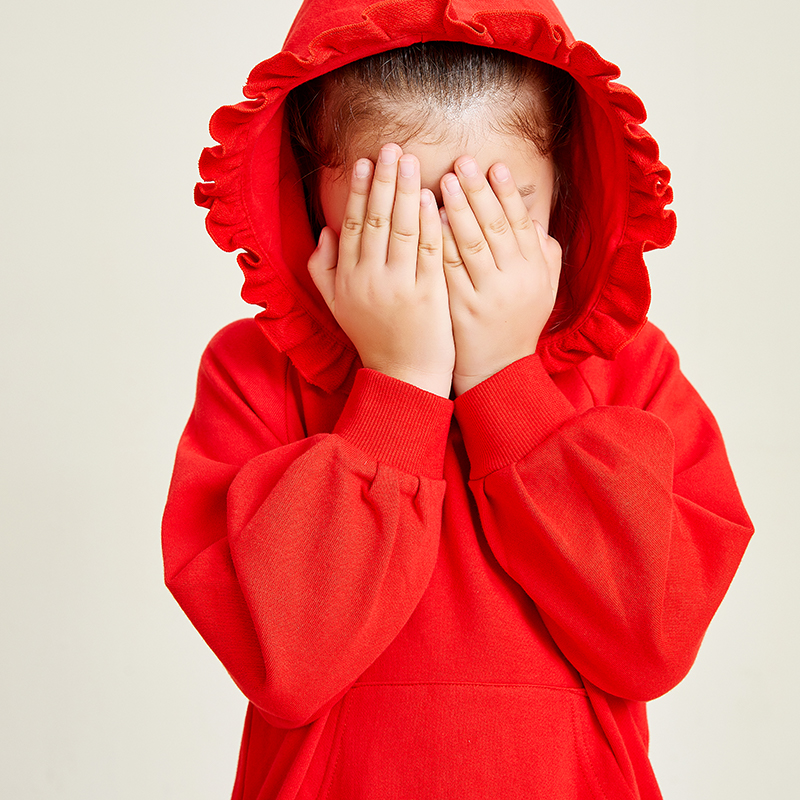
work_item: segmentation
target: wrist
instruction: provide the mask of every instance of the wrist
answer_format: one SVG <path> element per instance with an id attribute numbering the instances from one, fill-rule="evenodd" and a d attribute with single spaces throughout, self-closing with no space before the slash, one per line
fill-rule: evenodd
<path id="1" fill-rule="evenodd" d="M 493 372 L 478 376 L 464 375 L 453 374 L 452 386 L 455 397 L 459 396 L 490 377 L 495 373 Z"/>
<path id="2" fill-rule="evenodd" d="M 455 396 L 461 395 L 500 372 L 512 364 L 528 356 L 526 355 L 519 358 L 511 359 L 501 363 L 494 368 L 474 374 L 461 374 L 457 372 L 453 373 L 452 383 Z"/>
<path id="3" fill-rule="evenodd" d="M 452 372 L 436 372 L 410 368 L 399 365 L 371 364 L 364 363 L 365 367 L 414 386 L 430 393 L 445 398 L 449 398 L 453 379 Z"/>

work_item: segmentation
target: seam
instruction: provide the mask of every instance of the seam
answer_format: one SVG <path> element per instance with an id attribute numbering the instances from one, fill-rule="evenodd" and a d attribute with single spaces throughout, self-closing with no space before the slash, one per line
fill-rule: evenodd
<path id="1" fill-rule="evenodd" d="M 599 791 L 603 798 L 608 800 L 608 796 L 602 786 L 598 778 L 590 771 L 591 757 L 585 740 L 584 731 L 584 725 L 579 723 L 576 707 L 575 709 L 574 703 L 571 708 L 571 721 L 573 737 L 576 753 L 576 759 L 586 781 L 595 791 Z"/>
<path id="2" fill-rule="evenodd" d="M 237 773 L 234 785 L 233 791 L 239 790 L 236 794 L 232 794 L 232 800 L 240 800 L 245 796 L 246 786 L 246 778 L 250 756 L 250 740 L 252 725 L 252 714 L 256 712 L 253 704 L 249 703 L 245 718 L 244 728 L 242 738 L 242 745 L 247 742 L 246 750 L 243 746 L 240 755 L 240 761 L 237 767 Z M 242 779 L 240 786 L 238 780 L 240 774 Z"/>
<path id="3" fill-rule="evenodd" d="M 350 703 L 344 702 L 340 710 L 332 745 L 335 749 L 335 756 L 333 762 L 328 764 L 326 774 L 323 779 L 324 799 L 328 800 L 330 797 L 334 780 L 338 772 L 342 751 L 342 742 L 349 712 Z"/>
<path id="4" fill-rule="evenodd" d="M 576 365 L 576 371 L 578 375 L 582 381 L 588 392 L 591 398 L 593 405 L 595 408 L 599 407 L 598 400 L 596 395 L 592 387 L 587 379 L 583 373 L 580 365 Z"/>
<path id="5" fill-rule="evenodd" d="M 575 732 L 580 740 L 582 751 L 585 757 L 584 759 L 578 759 L 585 777 L 589 779 L 590 784 L 608 800 L 617 797 L 615 792 L 612 798 L 606 790 L 598 777 L 591 771 L 592 757 L 588 748 L 586 732 L 586 720 L 580 721 L 577 715 L 577 709 L 573 706 L 573 718 L 580 726 Z M 606 745 L 614 763 L 626 796 L 630 800 L 634 800 L 635 795 L 634 791 L 625 778 L 604 730 L 603 731 L 602 740 Z M 595 713 L 590 698 L 589 705 L 589 710 L 591 714 Z M 607 785 L 608 790 L 612 787 Z"/>
<path id="6" fill-rule="evenodd" d="M 285 366 L 284 369 L 284 384 L 283 388 L 284 394 L 284 442 L 288 444 L 290 442 L 288 421 L 289 415 L 289 396 L 290 392 L 289 367 L 289 359 L 284 355 Z"/>
<path id="7" fill-rule="evenodd" d="M 176 585 L 181 579 L 185 571 L 196 562 L 199 558 L 207 553 L 228 538 L 227 530 L 215 540 L 207 545 L 200 551 L 193 556 L 176 572 L 171 577 L 165 578 L 165 582 L 168 589 L 172 592 L 172 587 Z"/>
<path id="8" fill-rule="evenodd" d="M 581 688 L 556 686 L 546 684 L 524 683 L 503 683 L 459 681 L 393 681 L 379 682 L 357 682 L 351 687 L 351 691 L 355 689 L 364 687 L 393 686 L 452 686 L 483 687 L 507 689 L 516 689 L 520 688 L 537 689 L 567 693 L 581 697 L 588 697 L 586 690 Z"/>

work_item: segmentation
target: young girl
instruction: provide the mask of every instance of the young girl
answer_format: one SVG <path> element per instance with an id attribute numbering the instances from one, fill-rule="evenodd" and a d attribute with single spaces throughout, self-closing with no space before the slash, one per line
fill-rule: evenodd
<path id="1" fill-rule="evenodd" d="M 557 10 L 545 0 L 399 0 L 377 2 L 305 0 L 281 53 L 255 68 L 244 91 L 250 101 L 218 110 L 210 128 L 220 146 L 204 151 L 197 200 L 209 210 L 207 228 L 221 248 L 240 251 L 245 299 L 265 309 L 254 319 L 230 325 L 213 339 L 202 360 L 195 407 L 181 442 L 164 521 L 165 576 L 172 592 L 249 700 L 234 798 L 556 799 L 661 797 L 648 760 L 645 702 L 666 692 L 684 677 L 751 535 L 713 417 L 679 371 L 676 355 L 661 333 L 646 321 L 649 291 L 642 251 L 670 244 L 674 231 L 669 174 L 641 123 L 642 105 L 591 47 L 573 39 Z"/>

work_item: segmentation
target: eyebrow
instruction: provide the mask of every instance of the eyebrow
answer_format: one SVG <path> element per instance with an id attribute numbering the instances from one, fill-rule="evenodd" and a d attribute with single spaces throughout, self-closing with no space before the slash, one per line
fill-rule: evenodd
<path id="1" fill-rule="evenodd" d="M 532 184 L 526 184 L 528 185 L 519 186 L 518 190 L 521 196 L 524 197 L 528 196 L 532 194 L 536 191 L 536 185 Z"/>

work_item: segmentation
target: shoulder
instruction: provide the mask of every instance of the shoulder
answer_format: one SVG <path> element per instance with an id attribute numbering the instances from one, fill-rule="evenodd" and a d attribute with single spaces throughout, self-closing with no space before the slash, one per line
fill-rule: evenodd
<path id="1" fill-rule="evenodd" d="M 286 356 L 275 349 L 264 335 L 254 319 L 243 319 L 226 326 L 211 339 L 202 356 L 198 376 L 195 404 L 191 422 L 193 435 L 204 442 L 207 452 L 224 452 L 241 462 L 286 440 L 287 390 L 289 362 Z"/>
<path id="2" fill-rule="evenodd" d="M 238 320 L 224 327 L 209 342 L 202 357 L 200 370 L 202 374 L 224 373 L 236 384 L 247 384 L 255 381 L 262 384 L 279 378 L 283 383 L 289 363 L 286 355 L 276 350 L 263 333 L 254 318 Z"/>
<path id="3" fill-rule="evenodd" d="M 285 354 L 281 353 L 268 341 L 255 320 L 244 319 L 229 324 L 217 333 L 208 344 L 201 359 L 198 377 L 197 399 L 213 397 L 229 408 L 246 408 L 260 416 L 267 412 L 272 416 L 277 408 L 283 408 L 290 367 L 290 363 Z"/>
<path id="4" fill-rule="evenodd" d="M 663 332 L 651 322 L 647 321 L 638 335 L 609 363 L 618 370 L 625 370 L 636 369 L 642 371 L 652 369 L 659 371 L 671 365 L 677 368 L 678 364 L 678 357 L 677 353 Z"/>
<path id="5" fill-rule="evenodd" d="M 285 358 L 282 354 L 277 351 L 266 338 L 254 318 L 247 318 L 235 321 L 227 325 L 214 335 L 207 346 L 206 352 L 227 360 L 240 361 L 255 357 L 261 359 L 270 357 Z"/>
<path id="6" fill-rule="evenodd" d="M 577 370 L 589 388 L 597 405 L 623 405 L 645 408 L 659 388 L 671 375 L 679 373 L 679 361 L 677 353 L 661 330 L 648 321 L 634 340 L 622 349 L 613 360 L 591 357 L 577 366 Z"/>

